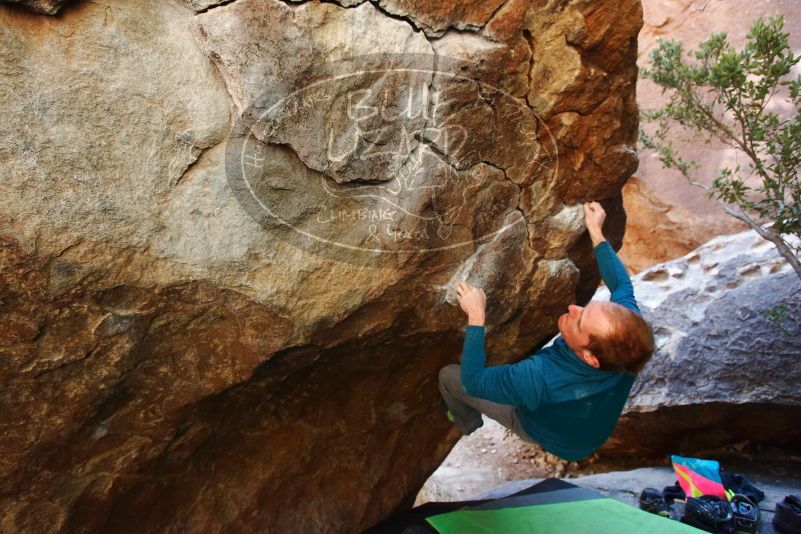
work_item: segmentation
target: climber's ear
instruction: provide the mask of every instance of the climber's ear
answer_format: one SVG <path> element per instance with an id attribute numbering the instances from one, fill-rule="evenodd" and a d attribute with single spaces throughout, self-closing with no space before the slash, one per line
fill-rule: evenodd
<path id="1" fill-rule="evenodd" d="M 586 349 L 582 350 L 580 355 L 581 359 L 591 366 L 595 368 L 600 368 L 600 362 L 596 356 L 590 351 Z"/>

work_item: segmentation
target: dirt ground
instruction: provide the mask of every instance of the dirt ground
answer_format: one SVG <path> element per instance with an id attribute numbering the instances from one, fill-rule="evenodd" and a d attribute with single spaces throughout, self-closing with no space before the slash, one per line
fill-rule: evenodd
<path id="1" fill-rule="evenodd" d="M 460 440 L 440 467 L 432 475 L 418 494 L 415 505 L 430 501 L 451 501 L 474 496 L 490 490 L 509 481 L 536 478 L 565 476 L 570 470 L 578 467 L 576 463 L 563 461 L 539 448 L 523 441 L 509 430 L 493 420 L 485 417 L 483 426 L 470 435 Z"/>
<path id="2" fill-rule="evenodd" d="M 414 506 L 431 501 L 455 501 L 475 498 L 513 481 L 553 477 L 572 478 L 577 476 L 646 467 L 663 467 L 669 464 L 667 456 L 660 462 L 650 458 L 629 457 L 624 461 L 614 461 L 599 459 L 594 455 L 580 462 L 567 462 L 523 441 L 498 423 L 485 417 L 483 426 L 469 436 L 465 436 L 455 445 L 450 454 L 423 486 L 417 496 Z M 745 442 L 733 443 L 722 449 L 696 451 L 694 457 L 716 459 L 730 471 L 801 481 L 801 457 L 797 452 Z"/>

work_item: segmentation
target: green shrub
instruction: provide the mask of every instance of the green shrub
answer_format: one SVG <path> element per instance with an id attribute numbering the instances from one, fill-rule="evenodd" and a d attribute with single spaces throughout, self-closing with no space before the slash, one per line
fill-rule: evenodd
<path id="1" fill-rule="evenodd" d="M 643 147 L 656 150 L 664 167 L 676 169 L 692 184 L 706 189 L 711 197 L 717 199 L 728 214 L 746 223 L 764 238 L 772 242 L 801 279 L 800 241 L 793 242 L 792 236 L 801 239 L 801 185 L 799 181 L 799 168 L 801 164 L 801 75 L 792 80 L 791 70 L 801 59 L 793 54 L 789 46 L 789 35 L 783 31 L 783 17 L 754 21 L 742 50 L 737 50 L 729 44 L 725 33 L 716 33 L 700 44 L 698 50 L 685 54 L 681 41 L 660 39 L 651 53 L 649 66 L 641 74 L 659 85 L 669 100 L 663 108 L 641 111 L 644 122 L 650 129 L 639 132 Z M 697 174 L 699 162 L 684 159 L 672 143 L 677 138 L 702 140 L 709 145 L 714 139 L 746 155 L 747 167 L 723 168 L 710 185 L 699 183 Z M 792 113 L 767 111 L 768 103 L 781 101 Z"/>

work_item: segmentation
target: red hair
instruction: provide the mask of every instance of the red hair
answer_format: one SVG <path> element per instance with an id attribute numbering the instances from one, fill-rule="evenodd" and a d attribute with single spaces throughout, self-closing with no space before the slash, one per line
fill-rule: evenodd
<path id="1" fill-rule="evenodd" d="M 607 316 L 611 324 L 610 332 L 603 337 L 591 335 L 587 348 L 599 361 L 601 369 L 632 374 L 637 374 L 645 365 L 653 354 L 655 347 L 653 333 L 649 324 L 637 313 L 621 305 L 614 303 L 609 303 L 613 305 L 606 309 Z"/>

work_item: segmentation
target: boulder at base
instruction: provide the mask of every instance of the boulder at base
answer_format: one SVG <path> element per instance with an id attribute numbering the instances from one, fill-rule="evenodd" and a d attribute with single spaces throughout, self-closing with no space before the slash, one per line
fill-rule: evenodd
<path id="1" fill-rule="evenodd" d="M 692 452 L 742 442 L 769 444 L 796 449 L 801 448 L 801 364 L 801 281 L 771 243 L 749 232 L 716 238 L 688 255 L 645 271 L 634 279 L 636 298 L 655 331 L 656 352 L 637 380 L 616 432 L 600 453 L 604 456 L 637 453 L 662 457 L 670 451 Z M 608 291 L 602 287 L 594 298 L 608 300 Z"/>

